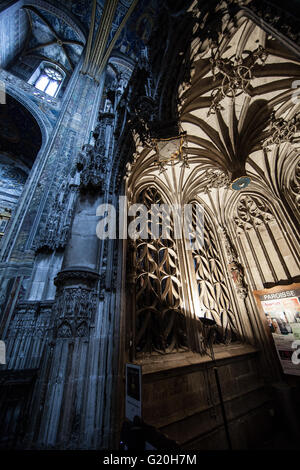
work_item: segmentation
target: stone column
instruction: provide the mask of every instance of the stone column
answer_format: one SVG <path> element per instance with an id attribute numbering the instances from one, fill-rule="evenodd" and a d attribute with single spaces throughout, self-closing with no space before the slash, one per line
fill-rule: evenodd
<path id="1" fill-rule="evenodd" d="M 60 200 L 62 193 L 66 194 L 63 185 L 70 180 L 70 169 L 74 167 L 78 153 L 95 124 L 94 110 L 99 108 L 101 86 L 89 77 L 79 73 L 80 63 L 72 75 L 62 99 L 56 100 L 57 105 L 51 107 L 46 104 L 40 112 L 46 119 L 52 116 L 53 129 L 51 125 L 43 147 L 39 153 L 27 181 L 10 226 L 1 242 L 0 279 L 1 329 L 1 339 L 7 341 L 7 361 L 9 365 L 14 358 L 10 353 L 14 348 L 10 340 L 5 337 L 11 322 L 18 319 L 24 320 L 18 310 L 18 303 L 25 301 L 34 302 L 42 302 L 54 299 L 55 294 L 54 277 L 61 268 L 62 256 L 73 215 L 73 207 L 77 194 L 76 188 L 69 185 L 67 200 Z M 33 342 L 25 348 L 19 343 L 30 364 L 32 351 L 35 347 Z M 50 334 L 50 329 L 45 329 L 43 336 L 47 338 Z M 36 256 L 35 249 L 44 250 L 43 254 Z M 30 94 L 27 101 L 31 102 Z M 41 351 L 40 362 L 43 352 Z"/>
<path id="2" fill-rule="evenodd" d="M 52 314 L 53 320 L 53 331 L 51 344 L 44 361 L 37 391 L 40 410 L 35 409 L 38 417 L 34 425 L 38 434 L 38 447 L 68 449 L 100 448 L 109 446 L 113 394 L 114 372 L 118 362 L 118 350 L 115 346 L 114 330 L 118 322 L 118 308 L 116 304 L 116 285 L 112 284 L 112 277 L 117 274 L 113 265 L 116 261 L 114 250 L 115 240 L 101 241 L 96 236 L 97 217 L 96 212 L 98 205 L 108 201 L 108 184 L 110 168 L 109 154 L 112 150 L 112 133 L 114 114 L 102 113 L 94 133 L 95 145 L 85 145 L 77 163 L 77 169 L 80 173 L 79 193 L 70 235 L 65 251 L 62 268 L 55 279 L 57 290 Z"/>

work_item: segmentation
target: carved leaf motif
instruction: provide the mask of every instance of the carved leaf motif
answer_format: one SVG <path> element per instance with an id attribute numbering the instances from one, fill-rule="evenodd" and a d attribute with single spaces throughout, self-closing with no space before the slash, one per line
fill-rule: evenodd
<path id="1" fill-rule="evenodd" d="M 244 230 L 249 230 L 263 224 L 273 220 L 274 217 L 271 211 L 263 201 L 256 197 L 251 195 L 245 195 L 241 197 L 237 206 L 236 213 L 237 214 L 234 219 L 235 222 L 238 227 Z"/>
<path id="2" fill-rule="evenodd" d="M 177 252 L 176 247 L 172 238 L 173 224 L 171 217 L 167 224 L 170 228 L 170 236 L 165 239 L 161 237 L 153 239 L 150 223 L 148 229 L 150 242 L 139 238 L 136 242 L 136 274 L 136 331 L 135 340 L 137 352 L 151 353 L 155 351 L 161 353 L 171 352 L 175 349 L 179 349 L 186 346 L 185 327 L 185 318 L 180 309 L 181 305 L 181 283 L 179 278 Z M 161 196 L 155 189 L 150 187 L 141 194 L 140 201 L 150 209 L 152 204 L 158 204 L 163 202 Z M 163 219 L 160 217 L 160 225 Z"/>
<path id="3" fill-rule="evenodd" d="M 228 291 L 224 277 L 224 269 L 221 262 L 213 229 L 208 220 L 206 218 L 204 232 L 204 240 L 203 247 L 193 250 L 193 255 L 196 278 L 200 302 L 206 312 L 207 316 L 213 318 L 219 327 L 219 340 L 226 343 L 231 341 L 233 335 L 234 337 L 237 331 L 235 323 L 235 317 L 232 308 Z"/>

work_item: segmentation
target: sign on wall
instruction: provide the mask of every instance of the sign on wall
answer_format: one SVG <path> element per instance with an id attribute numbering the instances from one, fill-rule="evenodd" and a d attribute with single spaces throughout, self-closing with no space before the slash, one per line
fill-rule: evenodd
<path id="1" fill-rule="evenodd" d="M 126 366 L 126 393 L 125 410 L 125 414 L 126 418 L 132 421 L 135 416 L 142 417 L 142 388 L 141 381 L 142 377 L 141 370 L 141 366 L 133 364 L 127 363 Z"/>
<path id="2" fill-rule="evenodd" d="M 261 291 L 255 291 L 254 294 L 268 326 L 273 338 L 278 357 L 284 373 L 292 375 L 300 375 L 300 283 L 287 286 L 279 286 L 269 289 L 265 289 Z"/>

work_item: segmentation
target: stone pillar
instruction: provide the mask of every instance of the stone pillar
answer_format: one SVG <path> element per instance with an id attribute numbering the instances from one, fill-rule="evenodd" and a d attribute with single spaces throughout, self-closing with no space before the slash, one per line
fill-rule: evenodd
<path id="1" fill-rule="evenodd" d="M 77 168 L 80 173 L 79 193 L 70 235 L 65 251 L 62 268 L 55 279 L 57 290 L 52 313 L 53 323 L 52 339 L 43 364 L 37 389 L 39 409 L 35 408 L 37 418 L 32 430 L 36 429 L 38 436 L 36 440 L 39 448 L 84 449 L 91 449 L 111 446 L 111 419 L 113 395 L 114 374 L 118 363 L 118 338 L 115 342 L 114 333 L 118 323 L 118 308 L 116 304 L 116 286 L 111 278 L 118 274 L 112 265 L 116 262 L 114 248 L 115 240 L 101 241 L 96 236 L 97 217 L 96 212 L 98 205 L 108 201 L 108 184 L 110 168 L 109 154 L 112 150 L 112 130 L 114 114 L 100 114 L 99 123 L 94 133 L 95 145 L 85 145 L 77 163 Z"/>
<path id="2" fill-rule="evenodd" d="M 55 294 L 54 277 L 61 268 L 62 256 L 73 215 L 73 209 L 77 193 L 76 187 L 69 184 L 66 193 L 62 186 L 70 180 L 70 169 L 74 167 L 78 152 L 82 147 L 95 123 L 94 109 L 98 109 L 101 96 L 101 86 L 89 77 L 79 73 L 80 63 L 72 75 L 62 99 L 56 100 L 57 105 L 50 107 L 46 106 L 39 112 L 52 117 L 53 129 L 51 126 L 43 147 L 37 157 L 21 196 L 11 224 L 1 242 L 0 279 L 0 302 L 3 315 L 0 320 L 1 338 L 7 342 L 7 350 L 12 352 L 11 339 L 5 338 L 10 324 L 18 315 L 17 305 L 24 300 L 34 302 L 54 299 Z M 32 351 L 28 345 L 24 350 L 29 362 Z M 44 337 L 51 337 L 50 330 L 45 328 Z M 36 249 L 43 250 L 43 255 L 34 253 Z M 9 351 L 7 358 L 9 365 L 12 358 Z M 66 200 L 60 200 L 61 194 L 66 194 Z M 56 114 L 50 114 L 54 109 Z"/>

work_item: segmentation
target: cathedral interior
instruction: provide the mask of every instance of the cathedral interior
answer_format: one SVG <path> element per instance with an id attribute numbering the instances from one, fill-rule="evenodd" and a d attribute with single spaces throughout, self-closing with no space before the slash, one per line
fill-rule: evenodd
<path id="1" fill-rule="evenodd" d="M 292 449 L 300 439 L 300 358 L 293 349 L 300 345 L 300 211 L 300 1 L 294 0 L 66 0 L 0 0 L 0 337 L 3 355 L 0 364 L 0 449 L 55 450 L 119 449 L 124 423 L 136 422 L 151 429 L 156 438 L 146 438 L 154 449 L 173 444 L 184 451 L 230 449 Z M 203 242 L 193 243 L 178 230 L 178 216 L 166 207 L 191 207 L 190 223 Z M 134 219 L 133 207 L 147 208 L 147 222 L 136 238 L 128 236 L 127 227 Z M 164 210 L 157 219 L 158 237 L 154 234 L 150 222 L 157 206 Z M 108 215 L 115 214 L 117 222 L 111 225 Z"/>

